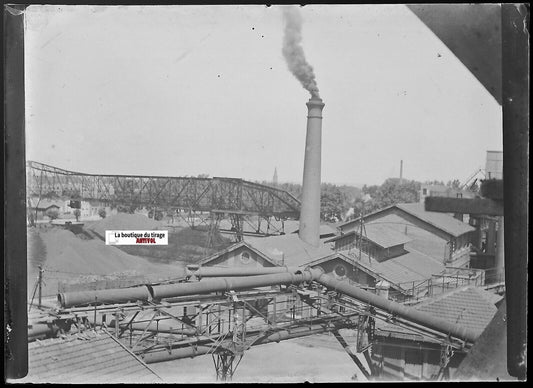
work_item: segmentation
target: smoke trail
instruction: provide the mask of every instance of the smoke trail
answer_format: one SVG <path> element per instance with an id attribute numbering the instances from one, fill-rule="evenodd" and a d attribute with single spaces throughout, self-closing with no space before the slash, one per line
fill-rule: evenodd
<path id="1" fill-rule="evenodd" d="M 298 9 L 294 7 L 283 7 L 284 34 L 282 52 L 289 69 L 298 80 L 300 81 L 304 88 L 310 92 L 312 97 L 319 97 L 319 91 L 316 82 L 314 72 L 312 66 L 307 63 L 303 49 L 301 45 L 302 37 L 301 33 L 302 19 Z"/>

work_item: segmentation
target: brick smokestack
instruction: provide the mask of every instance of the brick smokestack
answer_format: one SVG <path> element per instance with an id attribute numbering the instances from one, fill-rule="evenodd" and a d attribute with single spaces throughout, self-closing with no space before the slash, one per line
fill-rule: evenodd
<path id="1" fill-rule="evenodd" d="M 300 216 L 299 235 L 300 239 L 314 246 L 319 246 L 320 207 L 321 185 L 321 143 L 322 121 L 322 110 L 325 105 L 319 97 L 314 96 L 307 102 L 308 112 L 305 155 L 304 163 L 302 204 Z"/>

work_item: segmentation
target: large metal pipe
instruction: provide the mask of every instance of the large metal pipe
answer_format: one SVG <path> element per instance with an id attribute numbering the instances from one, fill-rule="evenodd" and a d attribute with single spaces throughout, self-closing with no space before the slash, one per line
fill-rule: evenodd
<path id="1" fill-rule="evenodd" d="M 40 338 L 49 337 L 53 337 L 59 331 L 59 327 L 57 325 L 50 323 L 51 324 L 45 323 L 38 323 L 29 325 L 28 332 L 28 342 Z"/>
<path id="2" fill-rule="evenodd" d="M 209 267 L 187 268 L 186 276 L 195 276 L 199 278 L 212 277 L 223 277 L 246 276 L 262 275 L 280 273 L 294 273 L 302 270 L 296 267 L 278 266 L 280 267 L 255 267 L 251 268 L 245 267 L 240 268 L 232 267 L 227 268 L 215 267 Z"/>
<path id="3" fill-rule="evenodd" d="M 191 283 L 183 283 L 153 286 L 152 289 L 154 299 L 159 299 L 217 292 L 227 292 L 233 290 L 239 290 L 278 285 L 300 284 L 304 282 L 308 282 L 314 280 L 310 271 L 301 271 L 297 273 L 283 273 L 267 275 L 238 277 L 218 278 L 209 279 L 204 281 Z"/>
<path id="4" fill-rule="evenodd" d="M 120 322 L 119 325 L 121 329 L 130 329 L 136 331 L 144 331 L 164 333 L 173 334 L 182 334 L 188 336 L 197 334 L 196 330 L 192 328 L 185 328 L 177 327 L 173 327 L 167 323 L 165 324 L 154 322 L 152 322 L 149 324 L 141 322 L 134 322 L 129 324 L 126 322 Z M 116 322 L 113 318 L 108 326 L 111 327 L 115 327 Z"/>
<path id="5" fill-rule="evenodd" d="M 216 349 L 210 346 L 189 346 L 184 348 L 169 350 L 166 349 L 143 354 L 139 356 L 144 362 L 148 364 L 173 360 L 184 358 L 193 357 L 209 353 L 213 353 Z M 293 329 L 282 330 L 266 337 L 254 343 L 253 345 L 260 345 L 275 342 L 317 334 L 325 332 L 334 328 L 333 326 L 323 325 L 310 325 L 312 326 L 300 327 Z"/>
<path id="6" fill-rule="evenodd" d="M 302 200 L 299 227 L 299 236 L 302 240 L 315 247 L 319 246 L 320 236 L 319 228 L 320 224 L 321 169 L 322 110 L 325 105 L 319 97 L 312 97 L 306 104 L 308 108 L 306 142 L 302 190 Z"/>
<path id="7" fill-rule="evenodd" d="M 215 278 L 197 282 L 151 286 L 151 295 L 148 287 L 87 292 L 67 293 L 59 294 L 58 298 L 64 308 L 78 304 L 87 304 L 104 301 L 109 302 L 140 300 L 161 299 L 173 297 L 188 296 L 218 292 L 227 292 L 233 290 L 240 290 L 277 285 L 296 285 L 306 282 L 316 281 L 330 289 L 337 291 L 397 316 L 445 334 L 469 341 L 473 343 L 480 334 L 467 328 L 444 321 L 424 312 L 405 306 L 364 290 L 357 286 L 336 279 L 329 275 L 324 274 L 320 268 L 308 268 L 294 273 L 281 273 L 277 274 L 241 277 Z"/>
<path id="8" fill-rule="evenodd" d="M 147 301 L 153 299 L 160 299 L 164 298 L 205 294 L 213 292 L 224 292 L 232 290 L 238 290 L 277 285 L 300 284 L 304 282 L 313 280 L 310 272 L 295 269 L 294 273 L 286 272 L 276 274 L 252 276 L 220 278 L 208 279 L 200 282 L 184 283 L 117 289 L 111 289 L 95 291 L 71 292 L 67 292 L 58 294 L 58 300 L 63 309 L 74 306 L 107 303 L 123 303 L 131 301 Z"/>
<path id="9" fill-rule="evenodd" d="M 329 275 L 315 273 L 315 280 L 329 289 L 337 291 L 385 311 L 412 322 L 448 335 L 472 342 L 474 342 L 481 333 L 469 329 L 443 320 L 424 312 L 405 306 L 364 290 L 357 286 L 352 285 L 346 282 L 337 280 Z"/>
<path id="10" fill-rule="evenodd" d="M 140 287 L 136 287 L 116 289 L 109 289 L 93 291 L 68 292 L 60 293 L 58 295 L 58 301 L 63 308 L 68 308 L 68 307 L 92 304 L 113 303 L 120 303 L 133 302 L 138 300 L 145 301 L 151 300 L 151 294 L 147 286 L 142 286 Z"/>

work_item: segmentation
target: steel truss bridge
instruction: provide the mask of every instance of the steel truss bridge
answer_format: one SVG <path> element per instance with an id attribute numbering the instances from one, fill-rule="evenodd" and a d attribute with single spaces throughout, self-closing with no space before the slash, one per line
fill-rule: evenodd
<path id="1" fill-rule="evenodd" d="M 107 330 L 147 364 L 211 354 L 218 381 L 231 379 L 246 351 L 254 346 L 322 333 L 331 332 L 367 379 L 371 379 L 376 374 L 369 354 L 374 338 L 376 320 L 381 320 L 403 328 L 426 339 L 437 340 L 441 345 L 441 368 L 435 379 L 441 379 L 447 375 L 448 363 L 453 352 L 466 352 L 473 343 L 472 335 L 462 328 L 442 325 L 423 314 L 377 296 L 351 286 L 340 286 L 328 275 L 310 276 L 274 273 L 234 278 L 203 279 L 199 276 L 188 276 L 178 283 L 151 285 L 149 296 L 144 287 L 59 294 L 58 299 L 59 306 L 44 321 L 34 323 L 29 332 L 29 339 L 44 335 L 90 330 L 97 327 Z M 355 330 L 355 344 L 351 343 L 340 333 L 341 328 Z M 361 362 L 358 355 L 366 359 L 369 369 Z M 213 272 L 207 276 L 220 276 Z"/>
<path id="2" fill-rule="evenodd" d="M 28 161 L 26 169 L 27 179 L 27 196 L 40 198 L 51 197 L 59 197 L 72 200 L 95 201 L 114 207 L 121 206 L 132 209 L 145 207 L 152 210 L 169 212 L 183 218 L 193 227 L 203 223 L 213 228 L 218 228 L 220 221 L 228 217 L 231 222 L 231 230 L 236 236 L 238 241 L 242 240 L 244 223 L 252 224 L 253 234 L 266 235 L 284 233 L 283 228 L 273 224 L 272 220 L 299 219 L 300 202 L 288 192 L 276 188 L 239 179 L 218 177 L 208 178 L 153 176 L 115 175 L 97 175 L 70 171 L 33 161 Z"/>

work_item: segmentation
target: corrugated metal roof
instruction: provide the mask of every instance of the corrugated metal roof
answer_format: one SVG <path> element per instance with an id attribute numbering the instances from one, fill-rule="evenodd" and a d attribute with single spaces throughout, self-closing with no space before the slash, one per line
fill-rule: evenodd
<path id="1" fill-rule="evenodd" d="M 103 331 L 96 332 L 89 330 L 83 333 L 69 335 L 65 338 L 55 338 L 32 342 L 28 346 L 28 354 L 29 372 L 24 381 L 28 382 L 51 383 L 109 383 L 138 382 L 161 382 L 161 378 L 142 361 L 118 342 L 111 334 Z"/>

